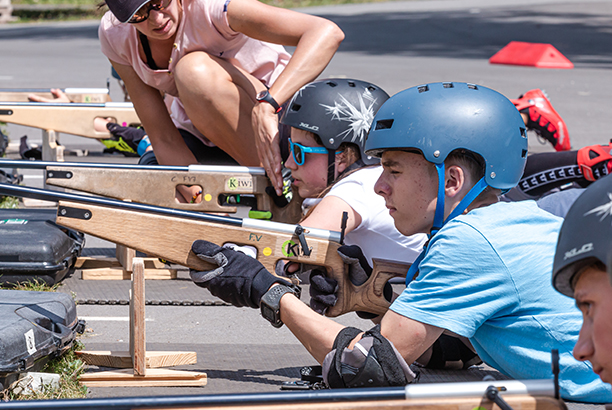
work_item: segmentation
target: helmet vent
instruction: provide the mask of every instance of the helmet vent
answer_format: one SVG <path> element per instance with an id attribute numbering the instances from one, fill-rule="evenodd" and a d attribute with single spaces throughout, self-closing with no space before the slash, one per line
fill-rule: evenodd
<path id="1" fill-rule="evenodd" d="M 394 121 L 393 119 L 389 119 L 387 120 L 381 120 L 377 121 L 375 126 L 375 130 L 390 129 L 392 126 Z"/>
<path id="2" fill-rule="evenodd" d="M 474 90 L 478 90 L 478 89 L 477 85 L 468 83 L 467 86 L 470 89 Z"/>
<path id="3" fill-rule="evenodd" d="M 373 92 L 376 90 L 376 87 L 370 85 L 370 86 L 367 87 L 368 91 Z"/>
<path id="4" fill-rule="evenodd" d="M 520 126 L 520 131 L 521 135 L 523 138 L 527 138 L 527 136 L 526 129 L 521 127 Z"/>
<path id="5" fill-rule="evenodd" d="M 338 84 L 336 82 L 332 81 L 328 81 L 326 84 L 332 87 L 336 87 Z"/>
<path id="6" fill-rule="evenodd" d="M 453 83 L 447 82 L 448 83 L 443 83 L 443 87 L 446 88 L 454 88 L 454 84 Z"/>
<path id="7" fill-rule="evenodd" d="M 523 148 L 521 157 L 524 158 L 526 157 L 528 151 L 524 149 Z"/>
<path id="8" fill-rule="evenodd" d="M 291 111 L 297 112 L 298 111 L 301 109 L 301 105 L 295 103 L 291 105 Z"/>
<path id="9" fill-rule="evenodd" d="M 350 87 L 354 87 L 356 86 L 354 82 L 350 81 L 349 80 L 348 84 Z"/>
<path id="10" fill-rule="evenodd" d="M 423 86 L 418 86 L 417 88 L 419 93 L 421 93 L 429 91 L 429 87 L 426 85 L 421 85 Z"/>

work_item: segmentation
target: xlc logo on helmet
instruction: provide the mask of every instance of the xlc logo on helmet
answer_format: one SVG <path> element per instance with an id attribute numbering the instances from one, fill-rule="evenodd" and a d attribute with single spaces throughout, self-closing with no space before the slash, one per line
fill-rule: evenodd
<path id="1" fill-rule="evenodd" d="M 585 243 L 580 249 L 574 248 L 567 252 L 565 252 L 564 260 L 575 257 L 576 256 L 584 253 L 593 251 L 594 247 L 593 248 L 593 243 Z"/>
<path id="2" fill-rule="evenodd" d="M 318 131 L 319 129 L 319 127 L 315 125 L 312 125 L 301 122 L 299 125 L 300 128 L 305 129 L 312 131 Z"/>

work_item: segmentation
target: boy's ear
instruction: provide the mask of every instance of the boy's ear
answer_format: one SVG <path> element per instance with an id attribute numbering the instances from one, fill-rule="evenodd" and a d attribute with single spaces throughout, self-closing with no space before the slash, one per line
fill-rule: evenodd
<path id="1" fill-rule="evenodd" d="M 467 182 L 466 177 L 466 172 L 458 165 L 450 165 L 446 167 L 445 178 L 445 194 L 449 197 L 453 197 L 457 195 L 463 188 Z"/>
<path id="2" fill-rule="evenodd" d="M 337 155 L 336 156 L 336 169 L 338 173 L 339 174 L 340 174 L 346 170 L 350 165 L 348 162 L 348 159 L 347 150 L 344 150 L 344 151 Z"/>

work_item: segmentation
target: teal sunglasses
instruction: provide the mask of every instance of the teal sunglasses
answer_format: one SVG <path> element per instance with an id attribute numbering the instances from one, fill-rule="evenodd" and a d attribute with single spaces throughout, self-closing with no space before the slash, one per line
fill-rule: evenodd
<path id="1" fill-rule="evenodd" d="M 328 150 L 323 147 L 310 147 L 304 146 L 298 143 L 294 143 L 290 138 L 288 139 L 291 153 L 295 162 L 298 166 L 302 166 L 305 161 L 305 153 L 324 154 L 328 154 Z M 344 151 L 336 151 L 336 155 Z"/>

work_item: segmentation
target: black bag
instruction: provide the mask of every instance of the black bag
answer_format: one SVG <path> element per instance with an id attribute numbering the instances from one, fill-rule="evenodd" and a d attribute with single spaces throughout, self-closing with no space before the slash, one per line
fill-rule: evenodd
<path id="1" fill-rule="evenodd" d="M 74 266 L 84 244 L 84 235 L 76 231 L 58 226 L 54 222 L 56 214 L 56 209 L 0 209 L 0 264 L 0 284 L 13 284 L 30 281 L 35 279 L 50 285 L 57 283 L 74 270 Z"/>
<path id="2" fill-rule="evenodd" d="M 63 293 L 49 292 L 39 292 L 12 290 L 0 290 L 0 390 L 3 390 L 19 378 L 21 373 L 40 370 L 49 359 L 60 354 L 71 347 L 77 333 L 82 333 L 85 325 L 83 321 L 78 321 L 75 302 L 69 295 Z"/>
<path id="3" fill-rule="evenodd" d="M 0 157 L 3 157 L 8 147 L 9 141 L 8 136 L 6 136 L 0 129 Z"/>

